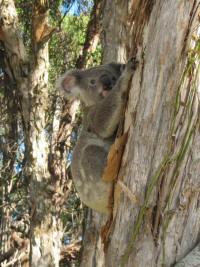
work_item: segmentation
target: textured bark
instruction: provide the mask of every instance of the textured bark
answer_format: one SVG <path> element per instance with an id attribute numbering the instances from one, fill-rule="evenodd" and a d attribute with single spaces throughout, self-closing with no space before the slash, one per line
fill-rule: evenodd
<path id="1" fill-rule="evenodd" d="M 195 267 L 200 265 L 200 242 L 191 252 L 186 255 L 186 257 L 185 257 L 176 264 L 175 267 L 187 267 L 187 266 L 191 267 Z"/>
<path id="2" fill-rule="evenodd" d="M 81 259 L 80 267 L 82 267 L 89 266 L 87 267 L 94 266 L 103 267 L 104 265 L 104 257 L 103 248 L 100 236 L 100 227 L 106 223 L 106 216 L 97 212 L 93 211 L 92 210 L 88 208 L 87 216 L 86 217 L 85 222 L 84 237 L 83 244 L 83 248 L 82 252 Z"/>
<path id="3" fill-rule="evenodd" d="M 13 0 L 8 0 L 0 1 L 0 18 L 1 22 L 0 29 L 0 39 L 3 43 L 5 51 L 5 72 L 9 75 L 10 79 L 16 86 L 21 105 L 21 114 L 23 118 L 26 151 L 25 156 L 26 163 L 25 170 L 25 177 L 30 185 L 31 199 L 31 211 L 30 218 L 31 222 L 30 241 L 30 260 L 31 266 L 59 266 L 59 260 L 62 232 L 62 225 L 60 219 L 61 204 L 56 195 L 62 195 L 64 185 L 63 181 L 65 177 L 62 176 L 62 181 L 58 181 L 64 171 L 57 170 L 60 176 L 54 176 L 49 170 L 49 142 L 46 130 L 46 112 L 49 107 L 48 96 L 48 66 L 49 62 L 48 55 L 48 40 L 55 29 L 51 29 L 48 25 L 48 1 L 44 1 L 34 0 L 33 5 L 32 32 L 31 45 L 31 58 L 28 62 L 24 45 L 21 38 L 18 27 L 18 20 Z M 60 167 L 65 169 L 62 164 Z M 64 190 L 67 191 L 67 185 Z M 65 160 L 65 153 L 63 153 L 64 158 Z"/>
<path id="4" fill-rule="evenodd" d="M 48 1 L 44 3 L 39 1 L 35 1 L 33 9 L 32 32 L 32 43 L 33 65 L 29 78 L 30 112 L 29 111 L 30 118 L 28 128 L 26 131 L 26 151 L 28 159 L 27 170 L 27 174 L 30 178 L 31 201 L 33 202 L 31 217 L 31 239 L 30 237 L 31 247 L 30 259 L 31 266 L 59 266 L 60 244 L 61 246 L 62 228 L 61 223 L 59 220 L 59 209 L 55 202 L 52 203 L 52 191 L 49 192 L 47 185 L 51 183 L 53 178 L 48 169 L 49 145 L 47 135 L 45 131 L 46 121 L 45 115 L 49 105 L 48 100 L 48 66 L 49 62 L 48 55 L 48 43 L 41 44 L 45 35 L 45 30 L 48 24 Z"/>
<path id="5" fill-rule="evenodd" d="M 11 204 L 10 195 L 13 189 L 14 185 L 13 180 L 13 176 L 15 172 L 15 164 L 18 145 L 17 143 L 18 139 L 17 128 L 17 121 L 13 114 L 17 114 L 17 108 L 16 89 L 14 85 L 10 81 L 8 75 L 5 74 L 3 81 L 4 93 L 4 97 L 1 104 L 1 122 L 4 127 L 5 135 L 0 137 L 2 141 L 0 145 L 0 149 L 2 152 L 3 159 L 0 174 L 0 231 L 0 262 L 4 260 L 4 259 L 8 259 L 14 254 L 15 250 L 13 247 L 13 242 L 12 238 L 10 234 L 11 230 L 10 228 L 12 224 L 12 219 L 10 215 L 13 207 Z M 6 67 L 2 59 L 1 66 Z M 2 53 L 1 58 L 4 59 L 4 55 Z"/>
<path id="6" fill-rule="evenodd" d="M 200 1 L 166 1 L 129 0 L 125 1 L 107 1 L 104 12 L 104 63 L 111 60 L 122 61 L 137 54 L 140 65 L 132 80 L 125 118 L 125 131 L 128 131 L 128 138 L 118 179 L 123 180 L 123 183 L 128 190 L 115 195 L 115 208 L 113 224 L 110 230 L 110 242 L 105 255 L 101 246 L 95 247 L 100 242 L 99 231 L 99 222 L 95 214 L 92 222 L 94 230 L 91 239 L 86 243 L 85 252 L 90 245 L 92 253 L 83 253 L 87 258 L 93 257 L 93 265 L 97 256 L 102 260 L 96 261 L 96 266 L 163 266 L 171 266 L 184 257 L 187 253 L 193 249 L 199 240 L 200 228 L 199 182 L 200 178 L 200 133 L 199 128 L 200 94 L 198 66 L 199 62 L 198 54 L 200 33 L 198 17 Z M 127 192 L 132 192 L 132 198 L 130 198 Z M 117 185 L 114 192 L 117 192 Z M 180 77 L 184 77 L 183 82 Z"/>
<path id="7" fill-rule="evenodd" d="M 104 64 L 108 63 L 112 61 L 126 62 L 127 60 L 128 46 L 129 48 L 127 29 L 126 25 L 124 23 L 128 17 L 128 1 L 112 1 L 108 0 L 110 1 L 105 1 L 103 12 L 103 21 L 102 25 L 103 27 L 102 32 L 103 54 L 103 62 Z"/>

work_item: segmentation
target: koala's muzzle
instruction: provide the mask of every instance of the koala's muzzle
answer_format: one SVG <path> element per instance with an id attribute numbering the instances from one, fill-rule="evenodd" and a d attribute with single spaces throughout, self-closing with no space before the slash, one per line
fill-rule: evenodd
<path id="1" fill-rule="evenodd" d="M 103 90 L 107 91 L 111 90 L 113 86 L 112 83 L 112 82 L 109 76 L 104 74 L 104 76 L 103 74 L 100 78 L 100 80 L 103 86 Z"/>

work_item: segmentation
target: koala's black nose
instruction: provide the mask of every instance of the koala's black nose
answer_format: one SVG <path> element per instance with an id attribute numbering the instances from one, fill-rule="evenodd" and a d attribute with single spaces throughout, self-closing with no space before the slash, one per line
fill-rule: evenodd
<path id="1" fill-rule="evenodd" d="M 101 76 L 100 79 L 101 82 L 103 86 L 103 90 L 107 90 L 107 91 L 112 89 L 112 84 L 111 80 L 108 75 L 105 74 Z"/>

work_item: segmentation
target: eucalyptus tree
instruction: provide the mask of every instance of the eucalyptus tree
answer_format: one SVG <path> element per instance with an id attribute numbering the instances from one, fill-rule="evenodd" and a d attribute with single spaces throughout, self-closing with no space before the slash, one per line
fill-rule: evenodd
<path id="1" fill-rule="evenodd" d="M 199 241 L 200 227 L 200 210 L 199 199 L 200 177 L 200 86 L 199 64 L 200 46 L 200 32 L 199 21 L 200 1 L 190 1 L 174 0 L 164 1 L 133 0 L 117 1 L 108 0 L 104 6 L 103 15 L 103 62 L 115 61 L 126 62 L 129 58 L 136 56 L 139 62 L 139 66 L 132 78 L 130 86 L 127 90 L 128 95 L 125 113 L 115 146 L 109 151 L 112 159 L 118 152 L 121 145 L 125 146 L 121 161 L 108 161 L 108 168 L 117 170 L 113 176 L 115 185 L 113 198 L 114 202 L 113 210 L 108 217 L 93 212 L 87 217 L 88 226 L 86 231 L 85 246 L 81 266 L 118 266 L 173 266 L 177 262 L 183 260 L 180 266 L 199 266 L 199 245 L 190 259 L 184 258 L 196 245 Z M 105 175 L 109 177 L 109 172 Z"/>

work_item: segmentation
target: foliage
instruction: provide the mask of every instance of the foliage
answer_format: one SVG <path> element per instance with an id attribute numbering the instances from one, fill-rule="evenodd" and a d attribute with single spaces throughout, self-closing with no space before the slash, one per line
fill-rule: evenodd
<path id="1" fill-rule="evenodd" d="M 84 44 L 85 38 L 85 34 L 88 21 L 89 17 L 85 15 L 80 15 L 79 17 L 72 15 L 67 15 L 63 22 L 63 30 L 55 34 L 50 41 L 50 73 L 49 71 L 50 78 L 50 82 L 53 86 L 56 77 L 55 73 L 59 74 L 65 71 L 65 64 L 69 68 L 73 68 L 75 65 L 77 59 L 81 52 L 82 45 Z"/>
<path id="2" fill-rule="evenodd" d="M 59 74 L 65 71 L 65 66 L 68 69 L 74 68 L 77 60 L 82 51 L 83 46 L 85 41 L 85 37 L 87 28 L 87 25 L 89 21 L 89 16 L 84 14 L 78 16 L 72 15 L 68 15 L 64 18 L 63 23 L 63 30 L 55 34 L 50 41 L 50 73 L 49 71 L 50 79 L 50 83 L 53 85 L 56 78 L 56 73 Z M 97 48 L 94 52 L 88 52 L 88 61 L 90 58 L 89 66 L 91 66 L 99 64 L 101 59 L 101 48 L 100 43 Z"/>

